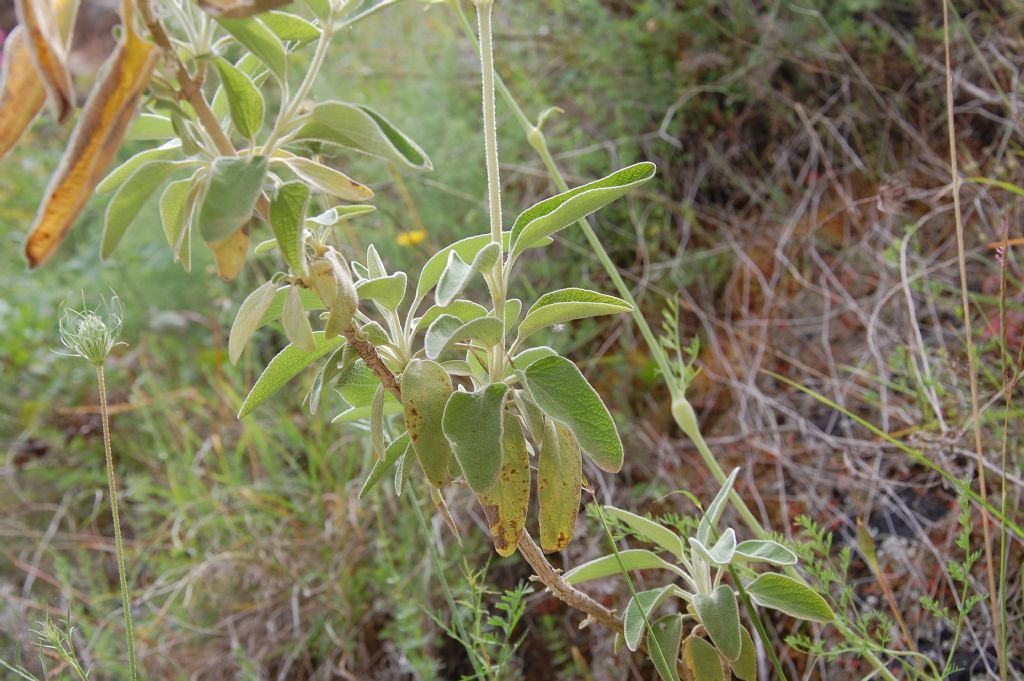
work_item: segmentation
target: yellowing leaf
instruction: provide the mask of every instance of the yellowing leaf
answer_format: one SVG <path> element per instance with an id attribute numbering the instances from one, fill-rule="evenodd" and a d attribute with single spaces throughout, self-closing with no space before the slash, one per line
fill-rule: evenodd
<path id="1" fill-rule="evenodd" d="M 236 278 L 241 271 L 246 259 L 250 239 L 248 226 L 236 231 L 221 241 L 208 242 L 208 245 L 213 253 L 217 272 L 223 280 L 230 281 Z"/>
<path id="2" fill-rule="evenodd" d="M 0 90 L 0 160 L 13 147 L 34 119 L 44 104 L 46 95 L 33 63 L 27 37 L 23 27 L 18 26 L 10 34 L 4 44 L 2 86 Z"/>
<path id="3" fill-rule="evenodd" d="M 526 442 L 518 418 L 505 410 L 503 416 L 501 471 L 495 483 L 488 489 L 477 496 L 483 507 L 497 553 L 502 556 L 509 556 L 515 552 L 519 538 L 524 529 L 529 503 L 531 477 Z"/>
<path id="4" fill-rule="evenodd" d="M 156 46 L 126 30 L 125 37 L 108 62 L 107 71 L 95 87 L 84 107 L 64 156 L 51 182 L 23 250 L 31 268 L 38 266 L 51 256 L 88 202 L 119 147 L 143 91 L 148 83 L 158 55 Z"/>
<path id="5" fill-rule="evenodd" d="M 36 68 L 39 79 L 49 98 L 57 120 L 62 123 L 67 119 L 74 107 L 74 92 L 70 76 L 65 63 L 65 53 L 52 7 L 47 0 L 15 0 L 15 6 L 20 23 L 25 29 L 31 56 Z"/>

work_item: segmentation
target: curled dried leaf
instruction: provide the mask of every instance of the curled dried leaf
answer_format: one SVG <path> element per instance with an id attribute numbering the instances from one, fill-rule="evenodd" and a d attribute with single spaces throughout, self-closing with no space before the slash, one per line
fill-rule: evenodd
<path id="1" fill-rule="evenodd" d="M 70 115 L 74 107 L 74 92 L 70 75 L 65 62 L 65 51 L 52 5 L 46 0 L 15 0 L 15 5 L 20 24 L 25 28 L 30 53 L 40 81 L 47 94 L 53 108 L 55 118 L 60 122 L 64 122 Z"/>
<path id="2" fill-rule="evenodd" d="M 38 76 L 32 58 L 27 36 L 22 26 L 18 26 L 11 33 L 4 44 L 2 85 L 0 85 L 0 158 L 4 157 L 9 150 L 14 146 L 42 108 L 47 96 Z"/>
<path id="3" fill-rule="evenodd" d="M 52 178 L 23 251 L 31 268 L 38 266 L 51 256 L 88 202 L 119 147 L 136 109 L 139 98 L 148 83 L 158 55 L 156 46 L 127 30 L 124 38 L 109 60 L 107 70 L 87 100 L 60 165 Z"/>

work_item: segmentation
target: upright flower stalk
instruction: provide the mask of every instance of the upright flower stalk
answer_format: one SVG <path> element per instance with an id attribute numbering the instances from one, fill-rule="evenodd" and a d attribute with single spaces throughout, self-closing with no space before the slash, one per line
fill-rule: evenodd
<path id="1" fill-rule="evenodd" d="M 66 307 L 62 308 L 59 321 L 60 340 L 68 351 L 60 354 L 86 359 L 95 368 L 97 377 L 107 475 L 114 531 L 115 547 L 119 578 L 127 646 L 129 680 L 137 681 L 138 675 L 133 626 L 128 593 L 123 542 L 121 531 L 115 474 L 110 437 L 108 405 L 104 369 L 105 361 L 114 347 L 119 344 L 119 337 L 122 325 L 122 307 L 116 295 L 95 310 L 84 308 L 80 311 Z"/>

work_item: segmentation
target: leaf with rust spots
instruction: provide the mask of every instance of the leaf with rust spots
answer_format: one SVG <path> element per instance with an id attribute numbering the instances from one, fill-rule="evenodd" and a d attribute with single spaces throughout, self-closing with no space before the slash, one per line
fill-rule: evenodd
<path id="1" fill-rule="evenodd" d="M 442 422 L 445 406 L 453 391 L 452 379 L 439 364 L 431 360 L 414 359 L 407 366 L 401 375 L 401 390 L 404 407 L 406 427 L 419 463 L 427 478 L 435 487 L 441 487 L 447 478 L 449 463 L 452 457 L 452 449 L 444 435 Z"/>
<path id="2" fill-rule="evenodd" d="M 142 93 L 148 83 L 158 55 L 155 45 L 137 36 L 134 31 L 126 30 L 124 39 L 109 60 L 106 73 L 94 88 L 84 107 L 61 162 L 51 181 L 23 251 L 30 267 L 37 267 L 50 257 L 62 241 L 92 196 L 121 143 Z"/>
<path id="3" fill-rule="evenodd" d="M 540 537 L 542 549 L 548 553 L 563 550 L 569 543 L 573 536 L 581 498 L 582 476 L 582 457 L 580 445 L 567 426 L 551 418 L 546 418 L 544 422 L 544 436 L 541 444 L 537 479 L 538 492 Z"/>
<path id="4" fill-rule="evenodd" d="M 244 265 L 248 251 L 250 239 L 248 226 L 236 231 L 225 239 L 208 243 L 214 257 L 217 274 L 225 281 L 232 281 L 239 275 Z"/>
<path id="5" fill-rule="evenodd" d="M 530 492 L 530 470 L 526 441 L 518 418 L 509 412 L 503 411 L 504 424 L 502 438 L 502 466 L 497 481 L 487 490 L 477 496 L 483 507 L 497 552 L 502 556 L 508 556 L 515 552 L 519 538 L 525 528 Z"/>
<path id="6" fill-rule="evenodd" d="M 74 107 L 74 92 L 70 75 L 65 62 L 65 50 L 53 9 L 48 0 L 15 0 L 15 5 L 20 25 L 24 27 L 28 41 L 29 51 L 39 79 L 50 101 L 56 119 L 60 122 L 66 121 Z"/>

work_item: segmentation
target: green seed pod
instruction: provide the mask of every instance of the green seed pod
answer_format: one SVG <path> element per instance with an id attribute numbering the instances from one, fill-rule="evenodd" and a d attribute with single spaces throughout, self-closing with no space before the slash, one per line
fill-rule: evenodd
<path id="1" fill-rule="evenodd" d="M 452 379 L 439 364 L 431 360 L 414 359 L 407 366 L 401 375 L 401 387 L 406 427 L 419 463 L 429 481 L 437 487 L 441 487 L 447 478 L 449 463 L 452 457 L 452 449 L 442 430 L 442 420 L 446 404 L 453 391 Z"/>

